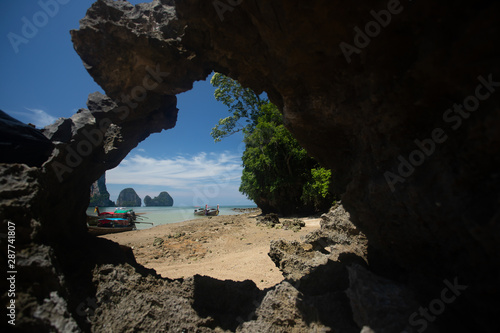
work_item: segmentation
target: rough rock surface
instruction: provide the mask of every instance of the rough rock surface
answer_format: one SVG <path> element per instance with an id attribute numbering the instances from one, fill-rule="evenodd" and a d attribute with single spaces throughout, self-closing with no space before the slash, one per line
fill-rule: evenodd
<path id="1" fill-rule="evenodd" d="M 375 275 L 359 265 L 355 264 L 347 267 L 349 278 L 349 287 L 346 292 L 350 302 L 354 320 L 359 327 L 367 327 L 371 329 L 375 332 L 385 333 L 396 332 L 417 332 L 415 325 L 409 319 L 413 312 L 417 311 L 419 305 L 415 300 L 415 296 L 405 287 L 385 278 Z M 425 328 L 427 332 L 436 332 L 429 321 Z M 423 328 L 418 325 L 419 329 Z"/>
<path id="2" fill-rule="evenodd" d="M 104 207 L 114 207 L 115 203 L 109 199 L 110 195 L 106 187 L 106 179 L 104 173 L 100 178 L 91 185 L 90 194 L 90 202 L 89 207 L 99 206 Z"/>
<path id="3" fill-rule="evenodd" d="M 83 256 L 89 246 L 84 242 L 85 216 L 90 184 L 106 171 L 116 166 L 135 145 L 151 133 L 174 127 L 177 114 L 175 94 L 191 89 L 193 81 L 204 79 L 213 69 L 228 75 L 259 92 L 264 91 L 283 112 L 286 127 L 312 155 L 333 170 L 334 181 L 350 221 L 367 239 L 366 257 L 355 251 L 356 258 L 367 259 L 372 288 L 387 286 L 378 276 L 410 289 L 420 305 L 426 306 L 441 295 L 443 279 L 456 280 L 469 287 L 433 320 L 439 331 L 497 331 L 500 268 L 500 178 L 498 173 L 500 150 L 500 68 L 498 39 L 500 3 L 494 0 L 425 2 L 363 1 L 347 3 L 336 1 L 239 1 L 215 10 L 214 2 L 195 0 L 164 0 L 133 6 L 123 1 L 96 1 L 72 36 L 75 48 L 91 75 L 110 97 L 94 94 L 89 96 L 88 108 L 47 128 L 45 134 L 56 145 L 51 156 L 39 169 L 19 165 L 0 165 L 1 194 L 0 217 L 4 226 L 11 219 L 19 226 L 19 249 L 39 252 L 41 243 L 54 248 L 54 257 L 47 261 L 55 271 L 33 268 L 45 278 L 42 289 L 33 288 L 33 281 L 19 282 L 19 291 L 30 296 L 20 300 L 19 327 L 57 330 L 73 322 L 55 322 L 43 308 L 46 300 L 59 309 L 67 304 L 67 311 L 84 331 L 103 320 L 77 316 L 77 308 L 106 278 L 104 273 L 93 269 L 97 262 L 114 266 L 134 261 L 110 243 L 100 245 L 114 250 L 114 255 Z M 368 330 L 384 321 L 364 321 L 362 296 L 355 302 L 332 284 L 319 296 L 312 283 L 301 293 L 284 284 L 269 290 L 264 298 L 274 296 L 274 301 L 262 302 L 256 311 L 257 320 L 242 312 L 243 322 L 235 329 L 289 331 L 312 331 L 312 324 L 342 331 Z M 308 244 L 319 249 L 319 253 L 299 249 L 297 244 L 274 246 L 283 250 L 276 262 L 288 259 L 290 251 L 297 251 L 296 261 L 304 263 L 306 276 L 326 270 L 312 279 L 325 283 L 338 272 L 340 290 L 348 285 L 354 296 L 356 288 L 346 272 L 352 260 L 326 262 L 320 239 L 337 246 L 342 239 L 329 235 Z M 231 324 L 226 326 L 223 312 L 209 324 L 201 324 L 186 305 L 185 316 L 172 317 L 171 325 L 182 323 L 214 330 L 233 329 L 235 312 L 226 312 Z M 391 21 L 368 39 L 358 35 L 390 6 Z M 357 46 L 349 55 L 342 52 L 341 42 Z M 336 322 L 332 313 L 340 313 L 346 322 Z M 97 309 L 111 309 L 105 298 Z M 134 299 L 141 295 L 124 286 L 127 292 Z M 79 253 L 85 265 L 72 264 Z M 195 304 L 199 294 L 184 296 Z M 303 279 L 291 272 L 294 283 Z M 308 255 L 315 264 L 306 266 Z M 385 298 L 372 298 L 377 305 Z M 297 306 L 298 310 L 279 307 Z M 55 219 L 52 211 L 61 212 Z"/>
<path id="4" fill-rule="evenodd" d="M 49 308 L 53 306 L 59 313 L 69 320 L 67 324 L 71 326 L 71 316 L 76 322 L 79 330 L 89 331 L 89 322 L 77 313 L 78 306 L 93 293 L 91 269 L 99 260 L 114 263 L 133 260 L 132 256 L 122 256 L 122 251 L 110 244 L 96 246 L 94 239 L 88 237 L 86 229 L 86 211 L 89 201 L 91 184 L 107 170 L 118 165 L 128 152 L 151 133 L 174 127 L 178 111 L 175 97 L 162 96 L 150 91 L 152 99 L 141 103 L 141 110 L 151 110 L 145 114 L 141 113 L 129 114 L 124 121 L 124 109 L 107 97 L 99 93 L 89 94 L 88 109 L 81 109 L 70 118 L 58 120 L 43 130 L 43 134 L 52 141 L 53 149 L 50 156 L 41 167 L 29 167 L 24 164 L 0 164 L 0 219 L 3 230 L 7 230 L 9 223 L 15 223 L 15 239 L 16 253 L 28 253 L 35 257 L 43 245 L 52 247 L 51 256 L 43 262 L 42 267 L 53 267 L 49 270 L 31 264 L 26 271 L 17 266 L 19 274 L 16 280 L 16 306 L 19 310 L 16 319 L 16 328 L 21 331 L 64 331 L 66 324 L 55 318 Z M 6 291 L 1 298 L 5 305 L 10 301 Z M 139 132 L 131 129 L 136 125 L 149 130 Z M 5 249 L 7 238 L 1 238 L 1 244 Z M 2 263 L 7 267 L 6 257 L 2 257 Z M 8 291 L 5 279 L 2 290 Z M 96 250 L 100 255 L 88 255 Z"/>
<path id="5" fill-rule="evenodd" d="M 124 207 L 140 207 L 142 202 L 141 198 L 139 197 L 133 188 L 125 188 L 120 192 L 116 202 L 117 206 Z"/>
<path id="6" fill-rule="evenodd" d="M 346 289 L 349 284 L 348 281 L 347 266 L 357 263 L 367 265 L 367 242 L 364 236 L 349 220 L 349 215 L 340 205 L 322 216 L 321 227 L 320 229 L 307 235 L 304 242 L 289 242 L 278 240 L 271 243 L 269 256 L 281 271 L 286 279 L 294 283 L 300 284 L 302 289 L 314 294 L 319 294 L 331 291 L 341 291 Z M 322 279 L 326 275 L 329 279 Z"/>
<path id="7" fill-rule="evenodd" d="M 272 228 L 277 224 L 281 223 L 280 222 L 278 215 L 275 213 L 271 213 L 258 217 L 257 219 L 257 223 L 255 224 L 265 226 Z"/>

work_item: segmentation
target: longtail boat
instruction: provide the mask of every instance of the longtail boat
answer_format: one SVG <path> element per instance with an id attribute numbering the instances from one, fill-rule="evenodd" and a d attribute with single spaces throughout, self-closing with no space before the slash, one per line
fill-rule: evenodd
<path id="1" fill-rule="evenodd" d="M 87 218 L 88 226 L 88 230 L 90 234 L 97 235 L 102 235 L 112 233 L 116 233 L 134 230 L 136 229 L 135 224 L 136 217 L 132 209 L 125 209 L 121 208 L 117 209 L 113 212 L 100 212 L 98 207 L 95 207 L 95 211 L 98 216 L 94 217 Z"/>
<path id="2" fill-rule="evenodd" d="M 219 213 L 219 205 L 217 205 L 217 209 L 207 207 L 209 206 L 207 204 L 204 209 L 200 208 L 198 208 L 194 210 L 194 215 L 201 216 L 217 216 Z"/>
<path id="3" fill-rule="evenodd" d="M 98 222 L 97 226 L 100 227 L 116 226 L 118 227 L 125 226 L 134 225 L 134 223 L 131 219 L 127 218 L 105 218 L 103 219 L 99 219 Z"/>
<path id="4" fill-rule="evenodd" d="M 104 218 L 98 220 L 97 226 L 88 226 L 88 230 L 90 234 L 97 235 L 102 235 L 112 233 L 116 233 L 134 230 L 136 229 L 134 221 L 130 218 Z"/>
<path id="5" fill-rule="evenodd" d="M 104 227 L 92 226 L 88 226 L 88 231 L 90 234 L 98 236 L 99 235 L 103 235 L 113 233 L 118 233 L 122 232 L 131 231 L 135 229 L 136 228 L 131 226 L 115 227 Z"/>
<path id="6" fill-rule="evenodd" d="M 136 223 L 154 224 L 150 222 L 137 222 L 137 214 L 131 209 L 123 208 L 118 208 L 113 212 L 100 212 L 98 207 L 95 207 L 95 211 L 98 216 L 87 216 L 88 232 L 94 235 L 102 235 L 110 233 L 115 233 L 127 231 L 136 230 Z M 139 216 L 142 219 L 146 217 Z"/>
<path id="7" fill-rule="evenodd" d="M 96 206 L 94 210 L 94 212 L 96 212 L 99 217 L 106 218 L 126 218 L 131 217 L 135 220 L 136 219 L 136 215 L 133 209 L 127 209 L 122 207 L 120 208 L 116 208 L 114 212 L 100 212 L 98 207 Z"/>

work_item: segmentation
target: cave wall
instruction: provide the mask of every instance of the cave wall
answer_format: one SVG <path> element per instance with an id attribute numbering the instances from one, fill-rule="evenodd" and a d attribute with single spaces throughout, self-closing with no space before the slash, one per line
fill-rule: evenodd
<path id="1" fill-rule="evenodd" d="M 108 97 L 90 95 L 89 108 L 45 131 L 50 140 L 61 142 L 41 171 L 45 182 L 57 185 L 58 193 L 49 197 L 41 191 L 39 201 L 56 208 L 69 207 L 79 215 L 65 213 L 59 218 L 68 225 L 61 228 L 41 207 L 36 218 L 47 231 L 43 239 L 56 244 L 61 237 L 82 232 L 84 208 L 90 184 L 106 170 L 116 166 L 136 144 L 153 132 L 172 127 L 176 118 L 175 94 L 191 89 L 194 81 L 204 79 L 214 70 L 230 76 L 258 92 L 265 91 L 282 112 L 287 127 L 311 155 L 333 171 L 337 191 L 352 222 L 368 239 L 368 260 L 371 271 L 409 286 L 423 305 L 440 296 L 444 280 L 457 280 L 468 288 L 443 317 L 463 328 L 491 330 L 497 307 L 500 254 L 499 101 L 500 76 L 498 3 L 494 1 L 445 1 L 439 2 L 359 1 L 355 3 L 321 0 L 312 2 L 268 0 L 238 1 L 216 8 L 215 2 L 194 0 L 165 0 L 133 6 L 125 2 L 99 0 L 90 8 L 79 29 L 71 32 L 74 46 L 91 76 L 105 91 Z M 59 183 L 54 162 L 67 163 L 67 144 L 76 149 L 79 142 L 89 139 L 80 131 L 84 128 L 99 128 L 106 139 Z M 113 120 L 101 129 L 98 121 L 109 117 Z M 66 197 L 77 188 L 84 192 Z M 416 168 L 404 161 L 414 160 Z"/>
<path id="2" fill-rule="evenodd" d="M 116 30 L 86 21 L 73 35 L 76 49 L 86 63 L 93 63 L 89 72 L 111 97 L 123 81 L 109 78 L 112 69 L 121 73 L 144 62 L 159 63 L 176 76 L 169 79 L 169 85 L 185 87 L 184 79 L 203 79 L 212 69 L 226 74 L 259 92 L 264 90 L 283 112 L 286 125 L 308 152 L 333 170 L 338 191 L 355 224 L 366 234 L 373 249 L 373 269 L 382 274 L 408 282 L 421 292 L 424 300 L 439 291 L 443 279 L 458 278 L 469 286 L 469 303 L 487 310 L 493 289 L 497 294 L 499 239 L 499 126 L 500 122 L 498 84 L 500 78 L 497 37 L 500 29 L 495 16 L 499 11 L 499 4 L 493 1 L 426 2 L 364 1 L 348 4 L 337 1 L 242 1 L 237 5 L 216 10 L 212 2 L 188 0 L 175 2 L 176 17 L 169 21 L 157 20 L 159 13 L 173 13 L 173 2 L 165 1 L 156 2 L 151 12 L 155 17 L 139 27 L 130 24 L 134 19 L 100 17 L 125 28 Z M 95 47 L 95 41 L 111 34 L 115 43 L 122 33 L 135 33 L 134 43 L 126 51 L 125 64 L 113 62 L 114 54 Z M 427 143 L 427 153 L 421 162 L 416 141 Z M 400 166 L 402 159 L 416 161 L 417 167 Z M 466 112 L 447 112 L 465 102 Z M 487 96 L 475 104 L 477 91 Z M 373 28 L 376 17 L 385 23 Z M 359 30 L 371 29 L 363 38 Z M 137 82 L 130 78 L 125 88 Z M 146 28 L 158 23 L 156 29 Z"/>
<path id="3" fill-rule="evenodd" d="M 104 2 L 98 2 L 73 36 L 75 48 L 89 68 L 89 72 L 111 97 L 137 84 L 133 71 L 137 66 L 160 64 L 170 74 L 165 92 L 175 93 L 177 87 L 189 87 L 189 81 L 205 78 L 212 69 L 227 74 L 259 92 L 264 90 L 283 112 L 286 125 L 308 152 L 333 170 L 337 189 L 355 224 L 365 232 L 373 248 L 374 262 L 380 262 L 380 273 L 413 281 L 422 292 L 435 293 L 434 286 L 444 278 L 458 277 L 469 284 L 481 297 L 471 301 L 479 306 L 490 289 L 479 281 L 488 281 L 489 287 L 499 276 L 497 267 L 499 248 L 499 134 L 497 130 L 500 119 L 498 85 L 500 79 L 497 38 L 499 26 L 495 18 L 500 5 L 493 1 L 426 2 L 364 1 L 348 4 L 337 1 L 242 1 L 238 5 L 216 9 L 211 2 L 188 0 L 175 2 L 159 1 L 145 12 L 150 18 L 135 22 L 141 7 L 120 7 L 126 14 L 114 15 Z M 416 167 L 400 166 L 402 159 L 415 161 Z M 129 80 L 113 79 L 110 73 L 123 73 Z M 491 273 L 478 277 L 486 266 Z M 478 93 L 488 97 L 472 99 Z M 373 28 L 376 19 L 384 22 Z M 459 111 L 455 106 L 468 103 Z"/>

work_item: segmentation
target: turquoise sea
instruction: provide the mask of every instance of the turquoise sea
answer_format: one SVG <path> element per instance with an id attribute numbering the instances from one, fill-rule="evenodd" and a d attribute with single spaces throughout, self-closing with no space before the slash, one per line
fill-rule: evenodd
<path id="1" fill-rule="evenodd" d="M 133 210 L 137 213 L 146 213 L 138 216 L 137 222 L 149 222 L 154 224 L 152 225 L 144 223 L 137 223 L 136 225 L 137 229 L 146 229 L 158 225 L 173 223 L 196 219 L 207 219 L 207 217 L 194 215 L 194 209 L 200 207 L 178 207 L 175 206 L 171 207 L 133 207 Z M 219 206 L 219 215 L 231 215 L 242 214 L 232 209 L 237 208 L 257 208 L 256 204 L 249 206 Z M 113 212 L 117 207 L 99 207 L 100 212 L 108 211 Z M 94 208 L 87 208 L 87 215 L 95 216 Z M 210 206 L 210 208 L 216 208 L 216 206 Z"/>

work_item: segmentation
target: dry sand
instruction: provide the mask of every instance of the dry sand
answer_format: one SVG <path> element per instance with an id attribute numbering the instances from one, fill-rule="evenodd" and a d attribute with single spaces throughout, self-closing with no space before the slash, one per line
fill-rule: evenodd
<path id="1" fill-rule="evenodd" d="M 307 225 L 298 232 L 289 230 L 270 228 L 256 225 L 256 217 L 261 213 L 260 211 L 238 215 L 226 215 L 157 226 L 147 229 L 100 236 L 132 248 L 137 262 L 149 268 L 155 269 L 161 276 L 172 279 L 191 276 L 198 274 L 224 280 L 229 279 L 237 281 L 250 280 L 254 281 L 258 287 L 262 289 L 273 286 L 283 280 L 283 276 L 268 256 L 271 240 L 283 239 L 288 240 L 299 240 L 308 233 L 319 228 L 319 218 L 301 218 Z"/>

